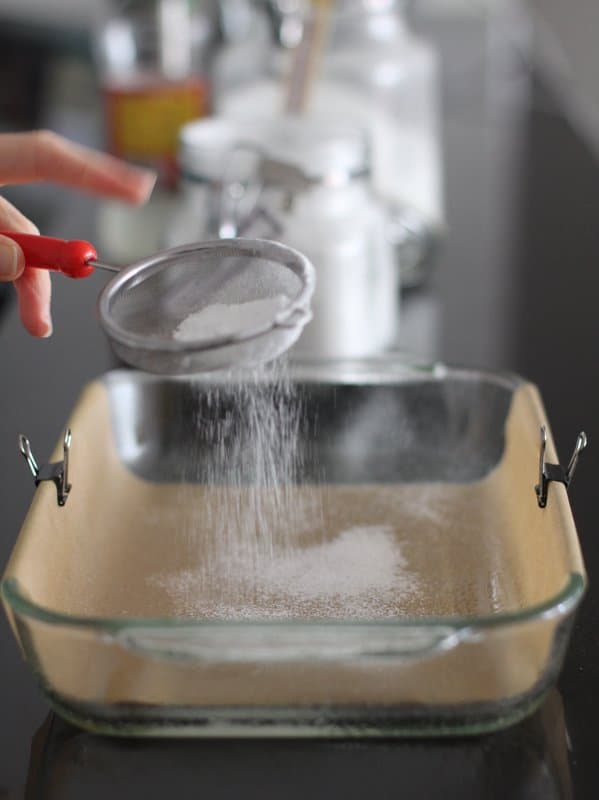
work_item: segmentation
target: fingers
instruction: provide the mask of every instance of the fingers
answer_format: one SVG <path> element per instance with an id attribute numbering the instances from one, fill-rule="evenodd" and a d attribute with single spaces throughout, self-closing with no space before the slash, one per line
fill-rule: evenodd
<path id="1" fill-rule="evenodd" d="M 17 292 L 20 317 L 25 329 L 33 336 L 45 338 L 52 334 L 52 323 L 50 311 L 51 291 L 51 282 L 49 273 L 42 269 L 29 268 L 24 271 L 14 284 Z"/>
<path id="2" fill-rule="evenodd" d="M 25 266 L 25 262 L 22 250 L 18 245 L 9 238 L 0 235 L 0 281 L 15 281 L 22 273 Z"/>
<path id="3" fill-rule="evenodd" d="M 147 201 L 156 180 L 155 173 L 130 166 L 122 161 L 74 143 L 48 131 L 39 131 L 31 133 L 0 135 L 0 183 L 14 183 L 51 180 L 91 192 L 139 204 Z M 10 239 L 0 236 L 0 280 L 13 280 L 18 296 L 20 317 L 25 328 L 34 336 L 47 337 L 53 332 L 50 311 L 51 287 L 50 277 L 46 270 L 25 268 L 22 250 Z M 36 227 L 4 198 L 0 198 L 0 230 L 39 233 Z"/>
<path id="4" fill-rule="evenodd" d="M 0 236 L 0 281 L 12 281 L 17 279 L 22 273 L 25 267 L 25 260 L 21 249 L 11 238 Z M 17 231 L 27 233 L 38 233 L 37 227 L 4 198 L 0 197 L 0 230 L 11 231 Z"/>
<path id="5" fill-rule="evenodd" d="M 74 143 L 49 131 L 36 132 L 0 135 L 0 182 L 13 183 L 50 180 L 99 194 L 139 204 L 143 203 L 149 198 L 157 176 L 151 171 L 139 169 L 111 156 Z"/>
<path id="6" fill-rule="evenodd" d="M 50 277 L 46 270 L 26 269 L 22 250 L 11 238 L 0 236 L 0 280 L 13 280 L 18 297 L 20 317 L 25 328 L 30 334 L 40 337 L 49 337 L 52 332 L 52 325 L 50 311 L 51 286 Z M 10 203 L 4 198 L 0 197 L 0 230 L 39 234 L 37 227 Z"/>

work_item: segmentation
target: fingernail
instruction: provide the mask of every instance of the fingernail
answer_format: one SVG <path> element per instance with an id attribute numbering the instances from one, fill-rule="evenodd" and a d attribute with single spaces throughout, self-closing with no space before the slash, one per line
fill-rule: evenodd
<path id="1" fill-rule="evenodd" d="M 41 334 L 41 338 L 48 338 L 52 335 L 53 331 L 53 324 L 51 319 L 49 316 L 44 320 L 45 324 L 45 333 Z"/>
<path id="2" fill-rule="evenodd" d="M 139 169 L 138 173 L 140 177 L 140 187 L 139 194 L 142 203 L 148 200 L 155 186 L 158 176 L 155 172 L 148 170 L 143 170 Z"/>
<path id="3" fill-rule="evenodd" d="M 17 278 L 20 273 L 20 249 L 16 245 L 9 241 L 4 240 L 0 242 L 0 278 L 6 280 L 13 280 Z"/>

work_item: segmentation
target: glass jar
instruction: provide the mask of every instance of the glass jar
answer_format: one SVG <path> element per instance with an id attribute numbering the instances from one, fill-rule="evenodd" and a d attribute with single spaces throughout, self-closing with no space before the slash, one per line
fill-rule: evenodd
<path id="1" fill-rule="evenodd" d="M 406 18 L 405 3 L 400 0 L 339 0 L 331 6 L 324 50 L 316 60 L 313 83 L 308 93 L 305 115 L 339 114 L 369 128 L 372 144 L 373 184 L 376 192 L 385 202 L 394 221 L 391 228 L 404 283 L 417 283 L 443 221 L 438 58 L 432 46 L 411 31 Z M 300 40 L 313 7 L 309 0 L 271 0 L 277 23 L 279 48 L 272 47 L 269 68 L 258 78 L 249 75 L 215 94 L 215 112 L 233 118 L 257 114 L 277 114 L 285 107 L 285 94 L 294 48 Z"/>
<path id="2" fill-rule="evenodd" d="M 209 60 L 216 34 L 216 20 L 213 4 L 194 0 L 115 0 L 108 8 L 106 16 L 99 22 L 95 39 L 95 50 L 100 73 L 106 120 L 107 146 L 115 155 L 157 168 L 164 183 L 171 185 L 175 182 L 177 137 L 179 128 L 188 121 L 208 113 L 210 106 Z"/>
<path id="3" fill-rule="evenodd" d="M 220 28 L 222 41 L 216 52 L 212 66 L 213 88 L 215 96 L 223 95 L 230 89 L 262 76 L 268 68 L 272 35 L 272 28 L 264 3 L 259 3 L 254 0 L 220 0 L 219 5 Z"/>
<path id="4" fill-rule="evenodd" d="M 363 129 L 329 117 L 305 119 L 285 117 L 279 119 L 234 121 L 213 119 L 185 125 L 181 133 L 180 160 L 184 181 L 183 204 L 174 221 L 171 244 L 179 244 L 199 239 L 240 235 L 276 239 L 304 253 L 316 267 L 317 284 L 312 303 L 313 316 L 296 347 L 296 352 L 313 357 L 357 357 L 378 353 L 395 343 L 398 323 L 399 275 L 386 232 L 387 220 L 384 208 L 371 192 L 369 140 Z"/>

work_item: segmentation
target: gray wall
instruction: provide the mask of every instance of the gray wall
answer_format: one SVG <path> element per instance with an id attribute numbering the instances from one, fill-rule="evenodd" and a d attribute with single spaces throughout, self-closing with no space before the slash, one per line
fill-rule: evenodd
<path id="1" fill-rule="evenodd" d="M 599 0 L 527 0 L 535 13 L 535 49 L 543 70 L 559 88 L 562 98 L 570 115 L 598 154 L 599 151 Z"/>

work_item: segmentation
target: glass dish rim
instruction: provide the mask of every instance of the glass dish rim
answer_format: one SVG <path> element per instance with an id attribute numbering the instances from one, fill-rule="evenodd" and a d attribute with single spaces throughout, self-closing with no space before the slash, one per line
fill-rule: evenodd
<path id="1" fill-rule="evenodd" d="M 305 620 L 293 619 L 218 620 L 197 618 L 155 617 L 108 617 L 78 616 L 49 609 L 28 599 L 21 593 L 18 580 L 13 577 L 4 578 L 0 584 L 0 595 L 14 613 L 45 624 L 82 629 L 112 635 L 142 628 L 156 630 L 167 628 L 172 630 L 195 629 L 234 631 L 241 629 L 270 630 L 316 630 L 320 628 L 344 630 L 390 628 L 412 630 L 420 628 L 439 628 L 452 629 L 454 633 L 462 632 L 466 629 L 473 633 L 490 628 L 504 628 L 514 624 L 565 617 L 577 608 L 586 589 L 587 583 L 586 575 L 571 571 L 568 581 L 563 589 L 543 602 L 529 606 L 520 610 L 481 615 L 434 617 L 395 617 L 364 619 L 306 618 Z"/>
<path id="2" fill-rule="evenodd" d="M 376 356 L 348 358 L 335 357 L 315 360 L 305 356 L 293 356 L 288 359 L 288 379 L 307 383 L 326 382 L 350 385 L 356 382 L 366 385 L 376 384 L 403 383 L 424 379 L 439 381 L 449 378 L 481 378 L 489 382 L 513 391 L 530 382 L 519 374 L 508 370 L 495 370 L 462 366 L 449 366 L 439 361 L 426 361 L 398 348 Z M 227 369 L 187 375 L 168 375 L 135 370 L 135 382 L 192 382 L 196 384 L 211 383 L 230 380 L 231 374 Z M 131 377 L 131 369 L 118 367 L 100 375 L 94 380 L 108 385 L 124 376 Z M 259 381 L 269 381 L 270 374 L 267 369 L 263 374 L 252 378 Z M 240 370 L 241 377 L 245 374 Z"/>

